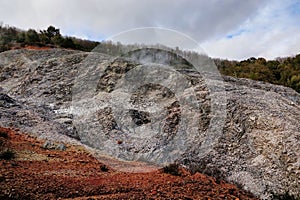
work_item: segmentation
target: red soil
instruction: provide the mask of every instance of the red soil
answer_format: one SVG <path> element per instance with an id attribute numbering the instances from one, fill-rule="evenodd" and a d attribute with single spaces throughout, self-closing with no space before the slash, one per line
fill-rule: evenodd
<path id="1" fill-rule="evenodd" d="M 30 46 L 28 45 L 24 47 L 24 49 L 37 50 L 48 50 L 52 48 L 44 46 L 43 47 L 35 46 Z"/>
<path id="2" fill-rule="evenodd" d="M 17 45 L 13 46 L 9 49 L 11 50 L 22 49 L 37 50 L 48 50 L 52 48 L 53 47 L 47 46 L 41 46 L 31 45 L 27 45 L 24 47 L 19 46 L 21 45 Z"/>
<path id="3" fill-rule="evenodd" d="M 245 192 L 240 190 L 234 185 L 223 182 L 217 183 L 215 179 L 199 173 L 193 175 L 181 168 L 181 176 L 176 176 L 164 173 L 160 170 L 153 171 L 148 173 L 129 173 L 117 171 L 106 166 L 96 159 L 81 146 L 76 146 L 66 145 L 67 149 L 64 151 L 43 149 L 41 147 L 44 142 L 30 136 L 8 128 L 0 128 L 0 150 L 7 148 L 12 149 L 16 154 L 15 158 L 8 160 L 0 160 L 0 199 L 107 199 L 232 199 L 236 200 L 241 199 L 255 199 Z M 9 138 L 4 137 L 6 132 Z"/>

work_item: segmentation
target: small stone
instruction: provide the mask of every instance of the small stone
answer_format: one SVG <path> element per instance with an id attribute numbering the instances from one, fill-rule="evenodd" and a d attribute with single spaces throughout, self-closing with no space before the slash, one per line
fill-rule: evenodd
<path id="1" fill-rule="evenodd" d="M 57 150 L 64 151 L 66 150 L 66 146 L 63 144 L 58 144 L 56 148 Z"/>
<path id="2" fill-rule="evenodd" d="M 123 143 L 123 141 L 119 140 L 118 139 L 117 144 L 119 144 L 119 145 Z"/>
<path id="3" fill-rule="evenodd" d="M 45 141 L 43 145 L 42 144 L 42 148 L 47 149 L 54 149 L 55 148 L 52 142 L 48 141 Z"/>
<path id="4" fill-rule="evenodd" d="M 256 117 L 254 116 L 250 116 L 250 120 L 253 121 L 255 121 Z"/>

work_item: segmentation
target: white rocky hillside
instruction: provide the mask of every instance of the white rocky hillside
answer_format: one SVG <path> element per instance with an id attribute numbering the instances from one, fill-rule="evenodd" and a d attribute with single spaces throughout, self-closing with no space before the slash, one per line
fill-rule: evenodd
<path id="1" fill-rule="evenodd" d="M 289 88 L 245 79 L 238 79 L 224 76 L 222 80 L 206 79 L 198 72 L 187 67 L 180 68 L 180 62 L 176 61 L 176 66 L 173 71 L 166 67 L 166 63 L 144 65 L 127 57 L 116 58 L 103 54 L 57 49 L 40 51 L 32 50 L 16 50 L 0 53 L 0 126 L 14 127 L 34 135 L 62 140 L 70 137 L 102 151 L 114 157 L 126 160 L 137 160 L 162 165 L 171 162 L 177 162 L 195 171 L 199 171 L 237 184 L 262 199 L 270 199 L 271 195 L 288 193 L 300 197 L 300 94 Z M 212 96 L 210 92 L 209 81 L 222 81 L 223 90 L 218 91 Z M 217 124 L 221 131 L 215 130 L 210 124 Z M 219 98 L 227 101 L 220 101 L 225 105 L 218 105 Z M 150 78 L 159 75 L 160 80 Z M 146 75 L 142 80 L 137 78 Z M 214 110 L 221 107 L 219 111 Z"/>

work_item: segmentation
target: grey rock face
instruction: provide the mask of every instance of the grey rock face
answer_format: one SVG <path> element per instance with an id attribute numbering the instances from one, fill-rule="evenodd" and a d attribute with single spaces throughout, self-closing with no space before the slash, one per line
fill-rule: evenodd
<path id="1" fill-rule="evenodd" d="M 240 185 L 245 189 L 250 191 L 261 198 L 266 199 L 270 198 L 270 193 L 282 194 L 288 192 L 299 196 L 300 150 L 299 102 L 299 94 L 288 88 L 253 81 L 244 79 L 240 80 L 224 76 L 228 100 L 227 107 L 227 118 L 223 133 L 218 143 L 209 154 L 202 158 L 197 156 L 197 144 L 189 150 L 183 162 L 193 168 L 199 168 L 199 171 L 212 170 L 212 174 L 216 174 L 220 177 Z"/>
<path id="2" fill-rule="evenodd" d="M 180 69 L 180 63 L 176 62 L 176 70 L 159 80 L 162 84 L 150 83 L 158 80 L 149 79 L 156 74 L 152 71 L 147 71 L 148 75 L 142 80 L 134 78 L 144 73 L 142 65 L 135 60 L 120 58 L 116 59 L 104 54 L 54 49 L 45 51 L 19 50 L 5 52 L 0 54 L 0 125 L 15 127 L 27 132 L 49 138 L 52 135 L 71 136 L 92 147 L 100 149 L 113 156 L 127 160 L 140 160 L 162 164 L 175 161 L 184 165 L 194 171 L 200 171 L 236 183 L 262 199 L 270 199 L 272 193 L 279 194 L 287 192 L 300 197 L 300 95 L 291 89 L 260 82 L 223 76 L 224 91 L 220 90 L 212 95 L 207 83 L 215 78 L 206 79 L 198 72 L 188 69 Z M 215 134 L 210 127 L 211 121 L 217 120 L 213 105 L 214 101 L 224 96 L 227 98 L 224 124 L 220 124 L 222 132 L 211 145 L 206 139 Z M 156 65 L 163 68 L 156 73 L 164 74 L 163 65 Z"/>
<path id="3" fill-rule="evenodd" d="M 45 142 L 42 146 L 42 148 L 51 150 L 52 149 L 63 151 L 67 150 L 66 149 L 66 146 L 63 144 L 59 144 L 49 141 L 45 141 Z"/>

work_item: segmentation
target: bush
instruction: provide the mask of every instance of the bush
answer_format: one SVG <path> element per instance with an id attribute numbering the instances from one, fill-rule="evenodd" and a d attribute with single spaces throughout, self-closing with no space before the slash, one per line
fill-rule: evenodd
<path id="1" fill-rule="evenodd" d="M 174 164 L 170 164 L 164 167 L 163 167 L 162 171 L 163 169 L 163 173 L 165 173 L 170 174 L 175 176 L 179 176 L 181 175 L 180 171 L 180 167 L 179 164 L 173 163 Z"/>
<path id="2" fill-rule="evenodd" d="M 4 151 L 0 153 L 0 160 L 10 160 L 14 158 L 15 158 L 15 152 L 9 149 L 5 150 Z"/>
<path id="3" fill-rule="evenodd" d="M 272 200 L 300 200 L 300 198 L 296 198 L 295 196 L 291 195 L 287 192 L 284 194 L 272 194 Z"/>
<path id="4" fill-rule="evenodd" d="M 101 171 L 106 172 L 110 171 L 109 170 L 109 168 L 105 165 L 101 165 L 100 167 Z"/>
<path id="5" fill-rule="evenodd" d="M 0 137 L 7 139 L 8 137 L 8 133 L 4 131 L 0 131 Z"/>
<path id="6" fill-rule="evenodd" d="M 192 162 L 191 162 L 187 159 L 184 160 L 183 164 L 186 165 L 189 171 L 192 175 L 198 172 L 199 173 L 207 175 L 215 178 L 217 183 L 219 183 L 222 181 L 220 180 L 225 180 L 226 175 L 223 171 L 216 167 L 211 164 L 213 161 L 212 162 L 213 157 L 211 156 L 207 157 L 206 157 L 199 160 L 195 160 Z"/>
<path id="7" fill-rule="evenodd" d="M 32 45 L 41 41 L 40 40 L 38 33 L 34 30 L 32 29 L 30 29 L 26 32 L 25 39 L 25 43 L 28 44 Z"/>
<path id="8" fill-rule="evenodd" d="M 73 41 L 72 38 L 68 37 L 65 37 L 67 38 L 63 39 L 62 43 L 59 45 L 64 48 L 68 48 L 75 49 L 76 47 L 76 46 Z"/>

